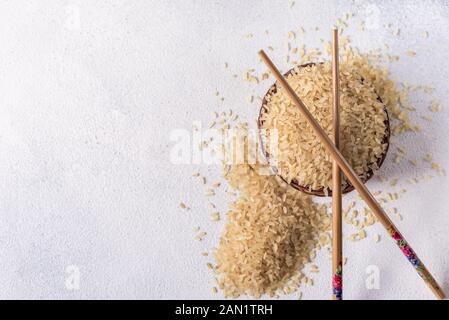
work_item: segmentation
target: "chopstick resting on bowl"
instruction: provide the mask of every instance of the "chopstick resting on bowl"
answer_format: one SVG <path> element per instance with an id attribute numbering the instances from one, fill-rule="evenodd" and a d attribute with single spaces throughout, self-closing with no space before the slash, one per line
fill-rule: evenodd
<path id="1" fill-rule="evenodd" d="M 335 146 L 316 120 L 279 71 L 262 49 L 259 53 L 262 60 L 267 66 L 276 79 L 286 91 L 292 101 L 299 109 L 301 113 L 306 119 L 325 148 L 360 195 L 399 247 L 400 249 L 421 277 L 437 298 L 444 299 L 446 296 L 436 281 L 397 229 L 384 211 L 360 179 L 340 152 Z"/>

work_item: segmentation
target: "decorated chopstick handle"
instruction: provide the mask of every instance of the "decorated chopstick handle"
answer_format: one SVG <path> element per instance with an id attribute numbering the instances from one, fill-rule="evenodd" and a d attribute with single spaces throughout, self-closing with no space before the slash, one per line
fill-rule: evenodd
<path id="1" fill-rule="evenodd" d="M 342 265 L 341 260 L 333 274 L 332 279 L 332 288 L 333 296 L 334 300 L 342 300 L 343 296 L 343 290 Z"/>
<path id="2" fill-rule="evenodd" d="M 439 286 L 436 281 L 418 257 L 414 251 L 409 245 L 404 238 L 396 228 L 392 225 L 388 226 L 388 231 L 390 235 L 396 243 L 402 252 L 415 269 L 420 276 L 437 297 L 441 299 L 445 299 L 445 294 Z"/>

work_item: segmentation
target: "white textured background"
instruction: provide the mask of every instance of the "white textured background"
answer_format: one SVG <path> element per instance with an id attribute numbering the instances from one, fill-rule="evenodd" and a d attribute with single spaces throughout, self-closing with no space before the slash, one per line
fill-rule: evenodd
<path id="1" fill-rule="evenodd" d="M 365 50 L 389 44 L 393 53 L 403 56 L 406 50 L 416 50 L 416 58 L 403 57 L 392 69 L 393 78 L 436 87 L 435 97 L 445 103 L 449 98 L 449 5 L 447 1 L 365 1 L 355 5 L 350 1 L 296 1 L 292 9 L 287 1 L 11 1 L 1 0 L 0 9 L 0 298 L 217 298 L 211 291 L 213 280 L 205 265 L 208 259 L 199 254 L 216 244 L 222 224 L 212 224 L 201 187 L 190 175 L 196 169 L 211 176 L 219 174 L 216 166 L 171 165 L 169 159 L 171 130 L 178 128 L 190 129 L 193 121 L 201 120 L 206 124 L 213 110 L 232 108 L 251 122 L 258 108 L 244 103 L 251 87 L 231 77 L 231 72 L 241 73 L 257 63 L 256 50 L 271 45 L 278 49 L 272 55 L 282 68 L 286 32 L 304 26 L 308 31 L 319 25 L 318 33 L 307 32 L 306 45 L 317 45 L 319 36 L 328 40 L 334 20 L 350 10 L 358 10 L 358 19 L 373 15 L 364 8 L 372 2 L 379 11 L 378 26 L 364 32 L 348 31 L 353 43 Z M 355 299 L 429 299 L 433 297 L 392 242 L 384 236 L 378 245 L 370 238 L 358 243 L 346 242 L 345 297 Z M 397 224 L 444 288 L 449 291 L 449 253 L 448 178 L 438 177 L 408 188 L 406 196 L 396 203 L 405 218 Z M 448 105 L 420 135 L 404 135 L 401 140 L 411 154 L 431 153 L 441 165 L 449 158 Z M 330 262 L 325 253 L 317 260 L 322 272 L 315 277 L 315 287 L 304 288 L 304 298 L 328 299 Z M 405 178 L 430 173 L 430 169 L 421 164 L 418 169 L 390 165 L 393 157 L 390 153 L 383 174 Z M 379 266 L 381 279 L 379 290 L 366 290 L 365 269 L 370 265 Z M 65 287 L 66 267 L 76 265 L 80 271 L 80 290 L 69 290 Z M 209 233 L 204 242 L 195 242 L 193 228 L 198 225 Z M 381 26 L 390 23 L 401 28 L 401 35 L 397 38 Z M 193 208 L 186 213 L 177 208 L 181 200 Z M 226 97 L 223 106 L 213 94 L 217 89 Z M 379 180 L 368 183 L 372 189 L 383 188 Z M 417 108 L 424 110 L 428 106 L 417 96 Z M 265 81 L 255 92 L 264 92 L 268 85 Z M 425 30 L 430 31 L 428 40 L 419 35 Z M 254 33 L 253 39 L 243 39 L 244 33 Z M 378 226 L 371 229 L 386 235 Z M 225 60 L 231 70 L 223 69 Z"/>

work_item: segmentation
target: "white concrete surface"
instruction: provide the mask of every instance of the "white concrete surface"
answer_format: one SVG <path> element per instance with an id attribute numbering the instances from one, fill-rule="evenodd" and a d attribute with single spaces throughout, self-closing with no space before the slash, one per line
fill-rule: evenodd
<path id="1" fill-rule="evenodd" d="M 169 162 L 170 132 L 178 128 L 190 129 L 194 120 L 208 122 L 212 111 L 232 108 L 249 121 L 253 120 L 258 108 L 243 101 L 251 89 L 260 94 L 268 87 L 265 83 L 254 89 L 231 76 L 258 64 L 256 50 L 271 45 L 275 47 L 273 58 L 285 69 L 282 57 L 286 32 L 304 26 L 306 30 L 320 29 L 317 33 L 308 32 L 305 41 L 308 46 L 318 45 L 320 37 L 328 39 L 334 20 L 350 10 L 358 10 L 356 19 L 378 19 L 364 33 L 348 30 L 353 43 L 364 51 L 388 43 L 392 52 L 403 56 L 408 49 L 418 52 L 415 58 L 404 57 L 392 69 L 393 78 L 411 83 L 434 85 L 436 98 L 443 102 L 444 110 L 418 135 L 404 135 L 399 139 L 413 155 L 431 154 L 444 167 L 449 159 L 449 94 L 447 88 L 449 81 L 449 6 L 447 1 L 320 1 L 297 1 L 291 9 L 288 1 L 10 1 L 2 0 L 0 8 L 0 298 L 49 298 L 66 299 L 89 298 L 172 298 L 176 299 L 221 297 L 211 293 L 213 279 L 205 265 L 208 259 L 199 254 L 217 244 L 221 224 L 212 224 L 201 187 L 191 176 L 194 169 L 218 177 L 218 167 L 202 165 L 174 165 Z M 432 295 L 389 239 L 384 236 L 378 245 L 371 238 L 358 243 L 346 242 L 345 295 L 347 299 L 431 299 Z M 405 218 L 397 224 L 444 288 L 449 291 L 449 223 L 448 206 L 449 182 L 447 178 L 438 177 L 414 186 L 407 185 L 408 193 L 396 205 Z M 317 260 L 322 272 L 315 277 L 315 286 L 304 290 L 304 299 L 328 299 L 330 290 L 329 278 L 330 262 L 325 253 Z M 405 178 L 432 172 L 421 164 L 418 169 L 394 166 L 391 153 L 381 173 L 400 177 L 405 186 Z M 380 271 L 380 290 L 368 290 L 365 285 L 367 266 L 376 265 Z M 193 228 L 198 225 L 209 233 L 203 242 L 195 242 Z M 390 23 L 401 28 L 401 36 L 395 37 L 381 26 Z M 425 113 L 427 102 L 418 94 L 415 106 Z M 193 208 L 186 214 L 177 207 L 181 200 Z M 213 94 L 217 89 L 226 97 L 222 105 Z M 383 184 L 373 180 L 368 186 L 378 190 Z M 254 33 L 253 39 L 243 39 L 244 33 Z M 419 36 L 426 30 L 430 33 L 428 39 Z M 384 232 L 377 225 L 371 234 Z M 226 203 L 224 196 L 218 201 L 222 207 Z M 223 68 L 225 62 L 229 62 L 229 71 Z M 357 198 L 354 193 L 345 199 Z"/>

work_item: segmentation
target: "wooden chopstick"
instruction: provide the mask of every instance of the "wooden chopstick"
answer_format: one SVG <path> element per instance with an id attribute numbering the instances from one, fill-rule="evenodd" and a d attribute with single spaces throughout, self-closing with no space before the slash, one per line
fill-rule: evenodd
<path id="1" fill-rule="evenodd" d="M 279 83 L 286 91 L 292 101 L 299 109 L 302 114 L 306 119 L 325 148 L 357 191 L 375 215 L 380 222 L 386 229 L 388 233 L 393 239 L 421 277 L 437 298 L 444 299 L 445 295 L 436 281 L 397 229 L 381 207 L 348 163 L 309 111 L 288 83 L 263 50 L 258 52 L 264 64 L 265 63 Z"/>
<path id="2" fill-rule="evenodd" d="M 332 192 L 332 296 L 333 300 L 343 300 L 343 285 L 342 244 L 342 201 L 341 178 L 340 168 L 338 166 L 337 162 L 334 160 L 332 164 L 332 177 L 333 181 Z M 339 64 L 338 41 L 338 30 L 333 28 L 332 37 L 332 70 L 333 116 L 333 142 L 336 148 L 339 149 L 340 139 L 340 117 L 339 110 L 340 106 L 339 83 Z"/>

